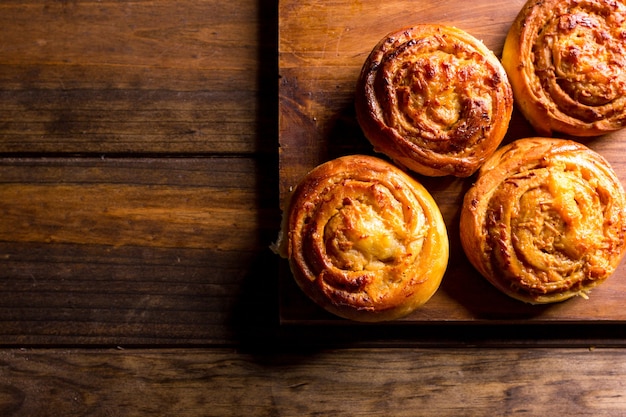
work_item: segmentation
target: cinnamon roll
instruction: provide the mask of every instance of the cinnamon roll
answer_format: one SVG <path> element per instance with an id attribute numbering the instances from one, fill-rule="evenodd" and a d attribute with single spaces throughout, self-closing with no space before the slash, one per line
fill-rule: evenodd
<path id="1" fill-rule="evenodd" d="M 460 235 L 463 248 L 469 260 L 480 273 L 498 289 L 516 299 L 533 304 L 557 302 L 579 295 L 586 297 L 589 290 L 605 281 L 616 269 L 625 253 L 626 221 L 626 199 L 622 185 L 610 165 L 601 155 L 581 144 L 570 140 L 542 138 L 519 139 L 501 148 L 488 159 L 478 173 L 478 179 L 465 196 L 460 219 Z"/>
<path id="2" fill-rule="evenodd" d="M 326 310 L 341 317 L 357 321 L 374 322 L 399 318 L 410 313 L 427 302 L 437 290 L 447 267 L 449 250 L 447 231 L 437 204 L 422 185 L 394 165 L 375 157 L 359 155 L 352 155 L 329 161 L 311 170 L 296 187 L 291 196 L 288 209 L 284 212 L 282 229 L 276 247 L 277 252 L 288 259 L 294 278 L 304 293 Z"/>
<path id="3" fill-rule="evenodd" d="M 482 163 L 500 144 L 508 128 L 513 106 L 512 92 L 506 73 L 497 57 L 484 44 L 460 29 L 440 25 L 426 24 L 403 29 L 385 36 L 373 49 L 364 63 L 358 80 L 355 101 L 357 119 L 365 135 L 377 151 L 390 157 L 398 164 L 423 175 L 467 177 L 474 173 Z"/>
<path id="4" fill-rule="evenodd" d="M 551 136 L 555 131 L 579 137 L 600 135 L 623 128 L 626 123 L 626 7 L 623 2 L 614 0 L 529 0 L 522 9 L 508 32 L 503 49 L 502 63 L 508 73 L 518 107 L 540 136 Z"/>

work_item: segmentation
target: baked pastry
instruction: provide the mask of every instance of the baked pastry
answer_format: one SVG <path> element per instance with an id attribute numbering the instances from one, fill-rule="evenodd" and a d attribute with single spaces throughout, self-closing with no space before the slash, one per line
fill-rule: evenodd
<path id="1" fill-rule="evenodd" d="M 407 315 L 428 301 L 438 288 L 447 267 L 449 250 L 447 231 L 439 208 L 427 190 L 410 176 L 392 164 L 375 157 L 360 155 L 351 155 L 332 160 L 320 165 L 309 172 L 292 193 L 289 206 L 283 215 L 282 230 L 275 248 L 278 253 L 288 259 L 296 282 L 311 299 L 328 311 L 341 317 L 357 321 L 372 322 L 395 319 Z"/>
<path id="2" fill-rule="evenodd" d="M 513 88 L 515 101 L 523 114 L 540 136 L 552 136 L 555 131 L 579 137 L 600 135 L 623 128 L 626 123 L 626 6 L 621 1 L 605 0 L 529 0 L 522 9 L 508 32 L 503 49 L 502 63 L 508 73 Z"/>
<path id="3" fill-rule="evenodd" d="M 355 101 L 357 119 L 365 135 L 376 151 L 387 155 L 398 164 L 423 175 L 467 177 L 474 173 L 482 163 L 500 144 L 508 128 L 513 106 L 513 96 L 506 73 L 497 57 L 481 42 L 462 30 L 452 27 L 430 24 L 425 24 L 403 29 L 385 36 L 373 49 L 363 65 L 357 85 Z"/>
<path id="4" fill-rule="evenodd" d="M 626 198 L 621 184 L 610 165 L 601 155 L 577 142 L 562 139 L 528 138 L 515 141 L 499 149 L 480 169 L 477 180 L 465 195 L 460 220 L 460 235 L 463 248 L 469 260 L 480 273 L 498 289 L 516 299 L 533 304 L 557 302 L 579 295 L 585 297 L 590 289 L 605 281 L 615 270 L 625 254 L 626 220 Z"/>

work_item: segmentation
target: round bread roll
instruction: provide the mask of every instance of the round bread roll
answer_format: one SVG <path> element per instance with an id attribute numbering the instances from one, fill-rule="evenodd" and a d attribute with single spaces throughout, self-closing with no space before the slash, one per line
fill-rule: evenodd
<path id="1" fill-rule="evenodd" d="M 555 131 L 578 137 L 596 136 L 623 128 L 626 123 L 626 7 L 621 1 L 591 0 L 529 0 L 520 12 L 509 31 L 503 48 L 502 63 L 506 70 L 513 88 L 515 101 L 523 114 L 540 136 L 552 136 Z"/>
<path id="2" fill-rule="evenodd" d="M 588 291 L 608 278 L 616 269 L 625 253 L 626 221 L 626 198 L 621 184 L 608 162 L 596 152 L 577 142 L 562 139 L 528 138 L 518 140 L 499 149 L 481 168 L 476 182 L 465 195 L 460 220 L 460 235 L 463 248 L 469 260 L 480 273 L 499 290 L 516 299 L 533 304 L 558 302 L 579 295 L 586 297 Z"/>
<path id="3" fill-rule="evenodd" d="M 483 162 L 500 144 L 508 128 L 513 106 L 513 95 L 506 73 L 497 57 L 481 42 L 462 30 L 453 27 L 426 24 L 403 29 L 385 36 L 373 49 L 362 67 L 355 96 L 356 116 L 365 135 L 376 151 L 387 155 L 398 164 L 423 175 L 467 177 L 474 173 Z"/>
<path id="4" fill-rule="evenodd" d="M 397 167 L 376 157 L 353 155 L 329 161 L 315 168 L 306 175 L 292 193 L 288 209 L 284 212 L 282 229 L 277 244 L 277 252 L 288 259 L 295 280 L 305 294 L 326 310 L 341 317 L 357 321 L 374 322 L 396 319 L 407 315 L 428 301 L 438 288 L 446 270 L 449 252 L 447 231 L 439 208 L 425 188 Z"/>

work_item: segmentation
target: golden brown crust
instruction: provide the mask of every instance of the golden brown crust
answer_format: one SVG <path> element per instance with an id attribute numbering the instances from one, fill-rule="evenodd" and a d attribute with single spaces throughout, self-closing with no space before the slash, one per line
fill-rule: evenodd
<path id="1" fill-rule="evenodd" d="M 626 231 L 626 200 L 622 186 L 608 162 L 597 153 L 577 142 L 559 139 L 528 138 L 518 140 L 499 149 L 483 166 L 479 172 L 477 181 L 465 196 L 460 219 L 461 242 L 469 260 L 481 274 L 497 288 L 512 297 L 533 304 L 561 301 L 577 295 L 585 295 L 588 290 L 605 281 L 615 270 L 624 255 Z"/>
<path id="2" fill-rule="evenodd" d="M 397 163 L 421 174 L 432 176 L 454 175 L 460 177 L 469 177 L 500 144 L 508 128 L 513 105 L 513 97 L 506 73 L 495 55 L 479 41 L 460 29 L 437 25 L 419 25 L 388 34 L 373 49 L 363 66 L 357 86 L 355 101 L 357 117 L 363 131 L 376 150 L 387 155 Z"/>
<path id="3" fill-rule="evenodd" d="M 375 321 L 392 320 L 406 315 L 428 301 L 438 288 L 446 269 L 449 251 L 447 232 L 439 208 L 426 189 L 400 169 L 378 158 L 360 155 L 353 155 L 339 158 L 320 165 L 307 174 L 293 192 L 288 210 L 284 214 L 282 236 L 279 243 L 279 253 L 288 259 L 296 282 L 311 299 L 327 310 L 339 316 L 358 321 Z"/>
<path id="4" fill-rule="evenodd" d="M 551 136 L 554 131 L 581 137 L 599 135 L 623 128 L 626 123 L 626 7 L 621 1 L 607 0 L 529 0 L 520 12 L 509 31 L 504 45 L 502 62 L 509 76 L 513 88 L 515 101 L 521 111 L 541 136 Z"/>

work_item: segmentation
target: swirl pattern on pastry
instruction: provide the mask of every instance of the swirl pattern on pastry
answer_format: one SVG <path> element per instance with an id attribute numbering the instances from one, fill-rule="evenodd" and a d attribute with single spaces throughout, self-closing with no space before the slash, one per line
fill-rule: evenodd
<path id="1" fill-rule="evenodd" d="M 424 187 L 407 174 L 391 164 L 375 157 L 360 155 L 349 155 L 321 164 L 307 174 L 293 192 L 288 210 L 283 214 L 283 225 L 278 245 L 280 254 L 288 259 L 296 282 L 310 298 L 331 313 L 351 320 L 372 322 L 395 319 L 407 315 L 428 301 L 438 288 L 447 267 L 449 249 L 447 232 L 438 206 Z"/>
<path id="2" fill-rule="evenodd" d="M 438 25 L 419 25 L 388 34 L 373 49 L 364 64 L 358 81 L 355 101 L 357 118 L 365 135 L 377 151 L 386 154 L 397 163 L 423 175 L 434 176 L 453 175 L 459 177 L 467 177 L 474 173 L 482 163 L 500 144 L 508 128 L 513 106 L 513 95 L 506 73 L 499 60 L 484 44 L 460 29 Z"/>
<path id="3" fill-rule="evenodd" d="M 578 295 L 586 296 L 588 290 L 605 281 L 615 270 L 624 255 L 626 231 L 626 198 L 621 184 L 608 162 L 596 152 L 577 142 L 562 139 L 529 138 L 518 140 L 499 149 L 480 169 L 477 181 L 465 196 L 460 219 L 461 242 L 468 258 L 477 270 L 496 287 L 511 297 L 533 304 L 556 302 Z"/>
<path id="4" fill-rule="evenodd" d="M 518 15 L 507 35 L 503 51 L 502 62 L 509 76 L 518 107 L 540 136 L 551 136 L 555 131 L 579 137 L 600 135 L 623 128 L 626 124 L 626 7 L 621 1 L 609 0 L 529 0 Z"/>

